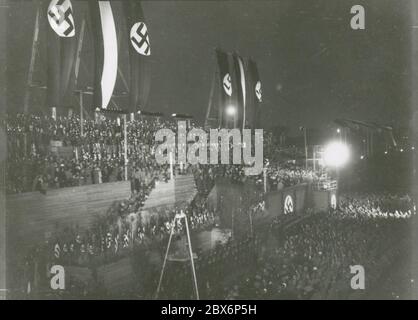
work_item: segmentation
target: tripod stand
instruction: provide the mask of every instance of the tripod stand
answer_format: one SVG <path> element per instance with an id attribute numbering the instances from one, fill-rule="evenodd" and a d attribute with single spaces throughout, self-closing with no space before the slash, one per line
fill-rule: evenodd
<path id="1" fill-rule="evenodd" d="M 193 277 L 193 282 L 196 299 L 199 300 L 199 294 L 198 290 L 197 279 L 195 270 L 194 261 L 191 243 L 187 217 L 182 210 L 181 213 L 175 215 L 172 226 L 171 225 L 171 230 L 168 243 L 162 268 L 156 293 L 155 298 L 157 299 L 160 291 L 163 278 L 167 261 L 175 226 L 177 221 L 181 222 L 182 219 L 184 219 L 186 228 L 187 244 L 189 249 L 188 251 L 191 264 L 191 268 Z"/>

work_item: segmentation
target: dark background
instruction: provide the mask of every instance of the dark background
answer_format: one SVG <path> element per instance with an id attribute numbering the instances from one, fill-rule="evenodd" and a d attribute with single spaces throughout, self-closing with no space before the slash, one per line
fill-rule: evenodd
<path id="1" fill-rule="evenodd" d="M 245 57 L 252 57 L 257 61 L 263 86 L 262 125 L 268 127 L 284 124 L 295 130 L 300 126 L 323 128 L 338 117 L 375 121 L 396 126 L 408 126 L 410 97 L 410 1 L 385 0 L 353 1 L 318 0 L 312 1 L 279 0 L 275 1 L 143 1 L 143 8 L 150 34 L 151 49 L 152 79 L 148 109 L 167 113 L 191 113 L 198 121 L 203 121 L 208 101 L 212 77 L 217 67 L 213 49 L 218 46 L 228 51 L 236 51 Z M 7 66 L 1 66 L 7 75 L 7 109 L 21 111 L 29 63 L 35 15 L 35 4 L 31 1 L 9 1 L 8 5 L 0 8 L 8 12 L 7 33 Z M 366 12 L 366 29 L 355 31 L 350 28 L 350 8 L 356 4 L 364 5 Z M 42 104 L 43 98 L 38 98 L 37 103 Z"/>

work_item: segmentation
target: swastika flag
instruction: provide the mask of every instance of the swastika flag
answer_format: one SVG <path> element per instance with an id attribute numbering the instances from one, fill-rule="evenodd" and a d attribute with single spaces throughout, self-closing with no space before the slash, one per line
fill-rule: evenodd
<path id="1" fill-rule="evenodd" d="M 50 5 L 49 3 L 47 14 L 49 23 L 52 29 L 61 37 L 73 37 L 75 34 L 75 27 L 73 14 L 71 2 L 70 0 L 51 0 Z"/>

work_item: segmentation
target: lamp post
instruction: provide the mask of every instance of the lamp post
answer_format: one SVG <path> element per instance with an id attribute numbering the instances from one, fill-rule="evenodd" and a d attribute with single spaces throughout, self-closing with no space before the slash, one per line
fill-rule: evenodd
<path id="1" fill-rule="evenodd" d="M 128 180 L 128 167 L 127 148 L 127 114 L 125 114 L 123 115 L 124 125 L 124 165 L 125 181 Z"/>
<path id="2" fill-rule="evenodd" d="M 339 169 L 345 165 L 348 161 L 350 156 L 350 152 L 347 145 L 339 141 L 334 141 L 325 146 L 323 157 L 324 164 L 329 167 L 335 168 L 337 177 L 337 187 L 339 183 L 339 176 L 340 174 Z"/>
<path id="3" fill-rule="evenodd" d="M 83 111 L 84 113 L 83 106 L 83 91 L 81 90 L 77 90 L 75 91 L 79 93 L 79 97 L 80 113 L 80 133 L 83 138 L 84 135 L 84 118 Z"/>
<path id="4" fill-rule="evenodd" d="M 308 155 L 307 138 L 307 131 L 306 127 L 302 126 L 299 128 L 304 134 L 304 142 L 305 158 L 305 168 L 307 171 L 308 167 Z"/>

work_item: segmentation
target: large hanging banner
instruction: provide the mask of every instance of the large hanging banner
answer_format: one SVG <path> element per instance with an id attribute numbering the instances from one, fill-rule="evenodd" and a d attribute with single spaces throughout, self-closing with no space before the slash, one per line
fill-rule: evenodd
<path id="1" fill-rule="evenodd" d="M 90 1 L 89 3 L 90 7 L 91 23 L 95 53 L 95 73 L 93 103 L 93 109 L 97 108 L 106 109 L 113 94 L 117 76 L 118 64 L 118 48 L 116 31 L 114 18 L 110 1 Z"/>
<path id="2" fill-rule="evenodd" d="M 241 56 L 235 53 L 233 55 L 234 66 L 236 78 L 236 90 L 237 92 L 236 97 L 237 111 L 238 127 L 245 128 L 246 116 L 246 79 L 243 60 Z"/>
<path id="3" fill-rule="evenodd" d="M 55 111 L 55 114 L 61 103 L 61 47 L 60 38 L 57 34 L 52 28 L 48 27 L 46 31 L 47 47 L 47 78 L 46 82 L 47 88 L 47 107 Z"/>
<path id="4" fill-rule="evenodd" d="M 47 103 L 50 108 L 59 111 L 63 106 L 64 97 L 68 92 L 72 69 L 75 58 L 76 42 L 76 31 L 75 20 L 73 13 L 72 5 L 70 0 L 51 0 L 47 9 L 47 18 L 49 23 L 49 27 L 47 31 L 47 52 L 48 60 L 47 71 L 48 75 L 47 80 Z"/>
<path id="5" fill-rule="evenodd" d="M 219 72 L 220 85 L 221 97 L 221 104 L 219 107 L 219 116 L 220 126 L 224 128 L 227 124 L 228 120 L 226 113 L 226 109 L 231 106 L 232 100 L 231 98 L 232 94 L 232 80 L 230 72 L 229 62 L 228 58 L 228 54 L 223 51 L 219 49 L 216 49 L 216 55 L 218 64 Z"/>
<path id="6" fill-rule="evenodd" d="M 249 94 L 250 98 L 251 112 L 247 113 L 252 115 L 252 120 L 251 120 L 253 128 L 257 127 L 259 122 L 260 112 L 260 108 L 262 100 L 262 86 L 258 71 L 257 65 L 251 58 L 248 62 L 249 80 Z"/>
<path id="7" fill-rule="evenodd" d="M 134 112 L 146 109 L 150 86 L 150 62 L 151 48 L 149 31 L 144 16 L 140 1 L 128 0 L 123 2 L 124 10 L 127 26 L 127 33 L 126 38 L 129 42 L 130 82 L 130 86 L 129 91 L 130 95 L 129 104 L 129 108 L 130 112 Z"/>

